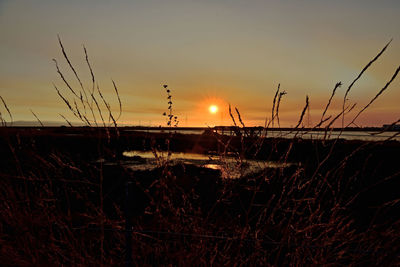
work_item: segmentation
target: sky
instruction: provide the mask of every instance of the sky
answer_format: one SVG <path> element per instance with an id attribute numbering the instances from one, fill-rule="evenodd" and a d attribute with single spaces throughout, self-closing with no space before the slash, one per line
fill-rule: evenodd
<path id="1" fill-rule="evenodd" d="M 151 0 L 140 1 L 116 0 L 73 0 L 69 1 L 53 0 L 0 0 L 0 93 L 11 110 L 14 120 L 35 121 L 32 111 L 43 121 L 63 121 L 61 115 L 72 121 L 77 121 L 54 89 L 54 83 L 67 98 L 72 97 L 57 73 L 52 58 L 57 59 L 61 70 L 74 86 L 78 86 L 64 59 L 57 39 L 59 35 L 70 58 L 80 76 L 85 87 L 91 88 L 91 80 L 82 46 L 86 46 L 96 79 L 113 112 L 118 114 L 118 103 L 111 80 L 115 81 L 121 97 L 123 112 L 119 123 L 129 125 L 167 125 L 162 113 L 168 111 L 167 95 L 162 85 L 167 83 L 171 91 L 174 114 L 178 116 L 180 126 L 197 126 L 232 125 L 227 106 L 238 107 L 245 125 L 264 125 L 266 120 L 271 118 L 272 102 L 278 83 L 287 94 L 282 98 L 279 112 L 281 126 L 294 126 L 299 119 L 307 94 L 310 99 L 310 110 L 305 126 L 317 123 L 335 84 L 340 81 L 344 84 L 338 91 L 327 114 L 334 115 L 341 111 L 345 90 L 366 64 L 392 39 L 392 43 L 378 61 L 371 66 L 348 94 L 348 104 L 358 103 L 355 108 L 346 118 L 352 118 L 389 81 L 400 62 L 400 0 L 291 0 L 271 1 L 263 0 Z M 400 77 L 355 121 L 359 126 L 379 126 L 398 120 L 400 116 Z M 209 112 L 209 105 L 216 105 L 220 108 L 214 115 Z M 0 106 L 3 117 L 7 118 L 4 107 Z"/>

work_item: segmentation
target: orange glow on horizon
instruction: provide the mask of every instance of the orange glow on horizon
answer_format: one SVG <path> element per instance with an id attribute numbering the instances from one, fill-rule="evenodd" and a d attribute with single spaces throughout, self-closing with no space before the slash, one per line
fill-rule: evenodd
<path id="1" fill-rule="evenodd" d="M 222 97 L 217 95 L 217 93 L 210 93 L 202 97 L 198 101 L 195 109 L 193 110 L 191 123 L 201 126 L 213 126 L 220 125 L 229 124 L 229 121 L 227 121 L 228 107 L 227 101 Z"/>

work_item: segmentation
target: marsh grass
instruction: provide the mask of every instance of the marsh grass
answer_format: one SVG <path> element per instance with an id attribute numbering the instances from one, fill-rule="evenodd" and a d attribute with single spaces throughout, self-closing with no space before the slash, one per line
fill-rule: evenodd
<path id="1" fill-rule="evenodd" d="M 339 138 L 307 141 L 302 138 L 305 114 L 309 110 L 310 100 L 308 96 L 293 132 L 296 136 L 292 139 L 268 138 L 270 127 L 276 124 L 280 128 L 279 109 L 287 92 L 278 87 L 273 98 L 271 117 L 259 132 L 250 132 L 237 108 L 234 115 L 230 105 L 228 110 L 238 136 L 224 136 L 210 131 L 219 148 L 219 155 L 222 161 L 229 155 L 236 155 L 239 169 L 245 165 L 247 159 L 260 157 L 267 161 L 287 163 L 296 158 L 301 163 L 287 168 L 270 168 L 236 179 L 220 179 L 219 172 L 185 164 L 174 165 L 161 154 L 158 140 L 151 139 L 151 147 L 159 163 L 155 170 L 132 172 L 118 157 L 119 150 L 111 145 L 122 141 L 117 124 L 122 112 L 122 106 L 116 83 L 112 82 L 119 108 L 118 115 L 113 114 L 110 103 L 105 99 L 97 83 L 85 46 L 84 52 L 91 79 L 91 86 L 85 88 L 59 37 L 59 43 L 64 59 L 78 84 L 78 88 L 73 88 L 54 59 L 55 65 L 64 88 L 54 85 L 56 92 L 74 117 L 86 125 L 90 136 L 74 145 L 78 146 L 94 140 L 96 144 L 87 157 L 70 146 L 43 146 L 43 140 L 7 128 L 6 120 L 0 115 L 2 124 L 0 144 L 4 152 L 1 156 L 0 187 L 0 261 L 6 265 L 28 265 L 121 266 L 126 262 L 126 236 L 132 237 L 132 259 L 136 265 L 234 265 L 271 266 L 282 265 L 370 265 L 383 266 L 400 264 L 400 219 L 398 215 L 400 196 L 393 191 L 399 180 L 400 170 L 391 156 L 399 151 L 397 142 L 372 142 L 344 143 Z M 346 102 L 352 87 L 387 48 L 388 44 L 369 62 L 345 91 L 342 110 L 336 114 L 328 115 L 330 105 L 342 83 L 336 83 L 319 121 L 311 130 L 325 128 L 325 138 L 332 130 L 332 125 L 341 118 L 344 131 L 344 117 L 357 106 Z M 352 119 L 352 124 L 386 90 L 399 73 L 398 68 L 391 79 Z M 168 103 L 167 126 L 178 126 L 178 118 L 173 114 L 171 90 L 165 85 Z M 171 131 L 164 140 L 169 157 L 175 136 Z M 2 97 L 3 108 L 12 120 L 12 115 Z M 99 159 L 110 158 L 113 164 L 109 165 Z M 124 229 L 128 219 L 133 228 Z M 125 197 L 128 184 L 132 194 Z M 71 127 L 73 124 L 60 114 Z M 129 215 L 123 213 L 128 208 Z M 385 156 L 386 151 L 393 153 Z"/>

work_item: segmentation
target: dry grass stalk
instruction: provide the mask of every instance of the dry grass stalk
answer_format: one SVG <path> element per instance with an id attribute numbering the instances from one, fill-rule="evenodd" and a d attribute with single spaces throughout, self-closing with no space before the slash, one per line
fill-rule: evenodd
<path id="1" fill-rule="evenodd" d="M 280 89 L 280 85 L 279 83 L 273 99 L 272 112 L 271 116 L 272 128 L 274 125 L 275 111 L 275 107 L 278 94 L 279 94 Z"/>
<path id="2" fill-rule="evenodd" d="M 399 122 L 400 124 L 400 119 L 399 119 L 395 121 L 385 127 L 382 127 L 384 128 L 380 131 L 379 132 L 371 133 L 371 135 L 378 135 L 382 133 L 386 132 L 394 128 L 394 126 L 398 124 Z"/>
<path id="3" fill-rule="evenodd" d="M 237 127 L 237 124 L 235 119 L 232 113 L 231 106 L 229 103 L 229 114 L 235 127 Z"/>
<path id="4" fill-rule="evenodd" d="M 173 106 L 171 90 L 169 89 L 167 84 L 164 84 L 163 87 L 165 89 L 167 96 L 168 111 L 163 113 L 162 115 L 166 117 L 167 126 L 170 127 L 177 127 L 179 123 L 178 117 L 177 116 L 173 114 Z"/>
<path id="5" fill-rule="evenodd" d="M 60 114 L 58 115 L 61 116 L 67 123 L 70 127 L 74 127 L 73 126 L 71 123 L 64 115 Z"/>
<path id="6" fill-rule="evenodd" d="M 279 111 L 279 109 L 282 97 L 288 93 L 285 91 L 282 92 L 280 92 L 278 98 L 277 104 L 276 107 L 276 111 L 275 116 L 277 120 L 278 126 L 279 128 L 280 126 Z"/>
<path id="7" fill-rule="evenodd" d="M 3 105 L 5 108 L 10 118 L 10 124 L 12 127 L 13 121 L 13 119 L 12 114 L 5 101 L 2 96 L 0 96 L 1 102 L 2 100 Z M 0 116 L 1 118 L 1 113 Z"/>
<path id="8" fill-rule="evenodd" d="M 118 88 L 115 82 L 111 80 L 115 94 L 116 94 L 119 108 L 119 113 L 117 117 L 115 117 L 111 109 L 110 103 L 106 100 L 101 91 L 99 86 L 96 82 L 96 80 L 92 66 L 90 62 L 87 50 L 85 46 L 83 47 L 86 63 L 90 73 L 91 81 L 91 89 L 86 90 L 79 75 L 68 56 L 60 37 L 58 35 L 58 40 L 63 56 L 66 61 L 76 80 L 78 81 L 80 88 L 79 90 L 75 90 L 68 81 L 60 69 L 56 60 L 52 60 L 55 62 L 57 71 L 63 82 L 72 94 L 74 98 L 70 101 L 66 96 L 65 97 L 55 85 L 57 93 L 75 117 L 86 126 L 99 126 L 97 118 L 100 118 L 102 127 L 108 128 L 112 125 L 115 129 L 118 137 L 119 135 L 118 124 L 117 122 L 120 118 L 122 114 L 122 102 L 120 98 Z M 107 123 L 103 114 L 103 107 L 99 104 L 102 103 L 108 114 L 108 121 Z M 109 136 L 109 130 L 106 128 L 107 135 Z M 89 100 L 88 94 L 91 96 Z M 88 110 L 90 115 L 88 117 Z M 73 103 L 73 106 L 69 103 Z"/>
<path id="9" fill-rule="evenodd" d="M 342 129 L 344 126 L 344 110 L 347 99 L 347 97 L 350 91 L 353 86 L 361 77 L 366 70 L 383 54 L 392 41 L 391 39 L 376 56 L 370 61 L 367 64 L 358 75 L 352 82 L 347 89 L 344 95 L 343 101 L 342 112 L 343 110 L 342 125 Z"/>
<path id="10" fill-rule="evenodd" d="M 92 89 L 91 93 L 93 96 L 95 89 L 95 78 L 93 70 L 90 63 L 86 47 L 83 44 L 83 47 L 85 55 L 85 59 L 89 69 L 91 75 L 92 81 Z"/>
<path id="11" fill-rule="evenodd" d="M 398 255 L 400 222 L 396 222 L 388 227 L 371 223 L 365 231 L 357 232 L 352 218 L 346 213 L 348 206 L 354 202 L 356 197 L 345 197 L 347 190 L 361 178 L 358 174 L 345 176 L 346 167 L 360 152 L 368 147 L 367 142 L 337 161 L 327 170 L 323 169 L 328 160 L 332 160 L 334 145 L 329 148 L 327 157 L 318 162 L 315 168 L 311 165 L 299 165 L 287 174 L 283 168 L 261 172 L 235 181 L 217 181 L 219 190 L 211 207 L 204 211 L 195 205 L 199 197 L 193 187 L 186 191 L 176 182 L 177 178 L 166 161 L 162 163 L 163 171 L 149 184 L 141 184 L 134 174 L 128 177 L 136 182 L 138 193 L 143 193 L 148 203 L 131 231 L 134 241 L 134 259 L 138 264 L 151 265 L 248 265 L 258 266 L 279 265 L 330 265 L 367 264 L 380 266 L 395 265 L 399 263 Z M 82 168 L 93 163 L 77 162 L 63 154 L 39 155 L 32 150 L 32 169 L 21 168 L 18 174 L 3 174 L 4 170 L 0 169 L 0 221 L 6 224 L 0 228 L 3 237 L 0 242 L 4 256 L 0 256 L 1 262 L 23 265 L 74 265 L 78 266 L 123 265 L 124 244 L 123 227 L 125 220 L 116 206 L 117 219 L 111 219 L 104 213 L 103 184 L 103 164 L 96 165 L 92 173 Z M 84 113 L 79 110 L 79 100 L 96 111 L 105 126 L 100 104 L 104 105 L 109 115 L 109 121 L 116 125 L 109 103 L 104 99 L 97 84 L 97 91 L 92 90 L 90 102 L 79 91 L 73 100 L 68 100 L 56 89 L 59 95 L 73 113 L 87 124 L 91 123 Z M 323 118 L 333 96 L 333 92 L 320 121 L 329 122 L 327 129 L 341 116 L 351 111 L 355 106 L 346 105 L 338 116 Z M 72 200 L 88 200 L 81 215 L 72 211 Z M 281 93 L 278 88 L 273 105 L 271 124 L 278 115 Z M 281 155 L 280 162 L 287 162 L 294 145 L 293 140 Z M 303 122 L 305 113 L 309 108 L 308 96 L 296 128 Z M 383 202 L 380 209 L 398 205 L 399 199 Z M 31 190 L 13 186 L 16 181 L 32 185 Z M 66 197 L 64 210 L 57 195 L 64 190 Z M 18 158 L 18 143 L 10 143 L 12 153 Z M 14 227 L 24 234 L 11 235 L 5 229 Z M 384 176 L 384 181 L 394 180 L 400 173 Z M 205 188 L 206 200 L 211 199 L 211 186 Z M 224 145 L 224 155 L 228 149 L 233 149 L 229 139 Z M 100 194 L 96 201 L 88 201 L 93 193 Z M 246 128 L 239 112 L 235 107 L 241 125 Z M 229 105 L 230 115 L 236 127 L 236 122 Z M 125 173 L 126 169 L 122 165 L 117 167 Z M 73 218 L 80 215 L 81 222 Z M 39 242 L 45 238 L 47 242 Z"/>
<path id="12" fill-rule="evenodd" d="M 41 126 L 42 127 L 44 127 L 43 123 L 41 121 L 35 113 L 30 109 L 31 112 L 34 116 Z"/>
<path id="13" fill-rule="evenodd" d="M 116 121 L 118 121 L 122 114 L 122 105 L 120 97 L 117 86 L 116 85 L 113 79 L 112 82 L 112 83 L 117 97 L 119 105 L 119 113 L 116 119 Z M 176 125 L 177 127 L 177 124 Z"/>
<path id="14" fill-rule="evenodd" d="M 370 102 L 361 109 L 347 126 L 348 126 L 354 123 L 356 120 L 361 114 L 363 112 L 382 94 L 389 86 L 395 79 L 400 71 L 400 65 L 396 70 L 391 78 L 385 85 L 370 101 Z"/>
<path id="15" fill-rule="evenodd" d="M 244 129 L 245 129 L 245 125 L 241 117 L 239 110 L 235 107 L 235 110 L 237 114 L 239 122 L 240 122 L 243 128 Z"/>
<path id="16" fill-rule="evenodd" d="M 345 114 L 345 115 L 349 113 L 356 107 L 357 103 L 355 103 L 351 106 L 348 106 L 334 117 L 325 128 L 327 130 L 329 130 L 336 121 L 338 119 L 344 114 Z"/>
<path id="17" fill-rule="evenodd" d="M 322 124 L 324 119 L 324 117 L 328 109 L 335 94 L 338 88 L 340 88 L 342 84 L 341 82 L 337 82 L 335 86 L 329 99 L 327 105 L 326 105 L 321 117 L 320 124 Z"/>
<path id="18" fill-rule="evenodd" d="M 306 96 L 306 103 L 303 109 L 298 122 L 294 128 L 297 129 L 300 125 L 302 122 L 304 118 L 305 113 L 309 106 L 309 98 L 310 97 Z"/>
<path id="19" fill-rule="evenodd" d="M 3 119 L 1 111 L 0 112 L 0 122 L 2 127 L 8 126 L 7 125 L 4 119 Z"/>
<path id="20" fill-rule="evenodd" d="M 67 87 L 75 96 L 79 98 L 79 97 L 75 91 L 68 82 L 61 71 L 60 70 L 58 65 L 58 61 L 57 63 L 56 59 L 53 59 L 54 63 L 55 61 L 55 67 L 56 65 L 57 72 L 60 76 L 63 81 Z"/>
<path id="21" fill-rule="evenodd" d="M 67 55 L 61 40 L 59 35 L 57 35 L 60 47 L 61 47 L 62 53 L 70 68 L 73 72 L 80 85 L 81 89 L 85 96 L 86 100 L 87 102 L 88 100 L 88 99 L 85 88 L 84 87 L 78 74 L 72 64 L 68 56 Z"/>

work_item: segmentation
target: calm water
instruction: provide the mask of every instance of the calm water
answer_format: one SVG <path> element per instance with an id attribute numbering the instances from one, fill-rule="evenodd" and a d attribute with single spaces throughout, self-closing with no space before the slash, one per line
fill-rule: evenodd
<path id="1" fill-rule="evenodd" d="M 297 163 L 281 163 L 269 161 L 257 160 L 248 160 L 240 161 L 237 157 L 231 156 L 222 157 L 217 155 L 210 155 L 187 153 L 173 153 L 169 155 L 165 152 L 157 152 L 157 158 L 152 151 L 126 151 L 122 153 L 125 158 L 125 166 L 134 170 L 149 170 L 161 165 L 168 159 L 173 164 L 181 163 L 190 164 L 212 169 L 220 170 L 222 178 L 238 178 L 248 174 L 260 171 L 266 168 L 284 168 L 293 165 Z M 331 139 L 340 138 L 348 140 L 381 141 L 389 139 L 400 141 L 400 135 L 395 136 L 397 132 L 385 132 L 383 133 L 363 131 L 345 131 L 341 133 L 337 131 L 326 133 L 322 131 L 303 132 L 293 132 L 286 130 L 271 130 L 263 134 L 267 137 L 286 138 L 300 137 L 306 139 Z M 173 132 L 185 134 L 202 134 L 205 129 L 173 129 Z M 124 130 L 127 131 L 133 131 L 155 133 L 168 132 L 168 130 L 151 129 L 145 130 Z M 233 134 L 226 130 L 223 134 Z M 221 134 L 221 130 L 217 133 Z"/>
<path id="2" fill-rule="evenodd" d="M 348 140 L 378 141 L 382 141 L 386 140 L 390 138 L 394 140 L 400 141 L 400 136 L 399 132 L 384 132 L 384 133 L 365 131 L 343 131 L 341 134 L 340 131 L 334 131 L 326 133 L 322 131 L 311 131 L 313 132 L 301 131 L 297 133 L 285 130 L 270 130 L 266 132 L 266 137 L 287 138 L 292 138 L 295 136 L 300 137 L 306 139 L 324 139 L 322 138 L 331 139 L 340 138 Z M 173 129 L 172 132 L 180 133 L 185 134 L 202 134 L 204 131 L 204 129 L 187 130 L 179 129 Z M 150 129 L 148 130 L 125 130 L 128 131 L 133 131 L 154 133 L 167 132 L 167 130 Z M 224 130 L 223 134 L 227 135 L 234 134 Z M 392 138 L 395 134 L 399 134 L 398 135 Z M 221 130 L 217 132 L 221 134 Z"/>
<path id="3" fill-rule="evenodd" d="M 172 164 L 183 163 L 188 164 L 192 164 L 203 167 L 213 169 L 220 170 L 222 178 L 236 178 L 268 168 L 278 168 L 287 167 L 295 163 L 281 163 L 268 161 L 254 160 L 246 160 L 241 162 L 236 157 L 222 157 L 213 155 L 209 155 L 189 153 L 172 153 L 169 158 L 172 162 Z M 168 158 L 167 152 L 158 152 L 157 156 L 161 159 L 157 159 L 152 151 L 125 151 L 122 155 L 126 157 L 125 166 L 134 170 L 147 170 L 155 168 L 165 160 Z"/>
<path id="4" fill-rule="evenodd" d="M 375 141 L 382 141 L 391 138 L 391 139 L 400 141 L 400 135 L 396 136 L 393 138 L 391 137 L 397 133 L 395 132 L 388 132 L 380 133 L 376 132 L 358 131 L 347 131 L 340 133 L 340 131 L 334 131 L 327 133 L 320 131 L 314 131 L 312 132 L 299 132 L 296 136 L 306 139 L 331 139 L 342 138 L 348 140 L 352 140 Z M 295 135 L 295 133 L 292 133 L 283 131 L 281 132 L 272 132 L 268 133 L 268 137 L 274 137 L 293 138 Z"/>

